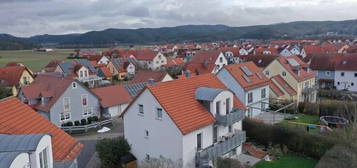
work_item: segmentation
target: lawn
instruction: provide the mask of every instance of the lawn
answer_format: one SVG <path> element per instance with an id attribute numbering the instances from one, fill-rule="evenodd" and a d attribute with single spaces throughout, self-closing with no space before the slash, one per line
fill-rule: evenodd
<path id="1" fill-rule="evenodd" d="M 294 127 L 297 128 L 306 129 L 307 125 L 304 125 L 303 123 L 308 124 L 313 124 L 318 125 L 320 121 L 319 117 L 317 116 L 302 114 L 298 114 L 294 116 L 297 116 L 298 118 L 299 119 L 291 120 L 283 120 L 283 121 L 278 124 L 280 124 L 284 126 Z M 317 129 L 311 129 L 309 130 L 313 133 L 318 133 L 319 131 L 319 127 L 315 128 Z M 301 123 L 303 124 L 294 124 L 296 123 Z M 294 123 L 288 123 L 290 122 L 296 122 Z"/>
<path id="2" fill-rule="evenodd" d="M 318 162 L 317 160 L 310 159 L 294 155 L 290 154 L 289 155 L 285 155 L 283 156 L 278 160 L 276 160 L 269 162 L 263 160 L 257 163 L 254 167 L 255 168 L 314 168 L 315 166 Z"/>
<path id="3" fill-rule="evenodd" d="M 69 54 L 74 52 L 74 50 L 72 49 L 55 49 L 54 51 L 50 52 L 35 52 L 31 50 L 21 50 L 1 51 L 0 49 L 0 66 L 3 66 L 9 62 L 10 62 L 14 61 L 23 63 L 27 66 L 32 70 L 34 71 L 38 71 L 40 70 L 52 60 L 55 59 L 66 59 L 66 57 L 70 55 Z"/>

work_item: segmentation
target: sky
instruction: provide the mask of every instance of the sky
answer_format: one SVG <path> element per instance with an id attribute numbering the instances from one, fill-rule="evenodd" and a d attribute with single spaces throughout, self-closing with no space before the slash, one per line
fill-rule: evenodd
<path id="1" fill-rule="evenodd" d="M 357 0 L 0 0 L 0 33 L 6 33 L 18 36 L 25 37 L 42 34 L 56 34 L 79 33 L 110 28 L 145 28 L 168 27 L 192 24 L 196 25 L 205 24 L 222 24 L 230 26 L 242 26 L 268 24 L 296 21 L 316 21 L 357 19 Z"/>

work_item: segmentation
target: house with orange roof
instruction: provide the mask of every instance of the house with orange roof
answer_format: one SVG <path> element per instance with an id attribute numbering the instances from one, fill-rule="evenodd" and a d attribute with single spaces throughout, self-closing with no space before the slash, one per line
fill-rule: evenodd
<path id="1" fill-rule="evenodd" d="M 226 65 L 228 65 L 228 60 L 220 50 L 210 50 L 206 51 L 198 51 L 192 58 L 185 66 L 185 70 L 187 70 L 197 75 L 208 73 L 217 73 L 220 69 Z"/>
<path id="2" fill-rule="evenodd" d="M 18 92 L 21 87 L 29 84 L 33 82 L 34 81 L 34 77 L 31 70 L 30 70 L 25 66 L 6 66 L 4 67 L 0 67 L 0 85 L 5 86 L 11 88 L 11 92 L 13 96 L 17 96 Z"/>
<path id="3" fill-rule="evenodd" d="M 24 104 L 15 97 L 0 100 L 0 166 L 5 168 L 10 167 L 28 167 L 35 168 L 46 167 L 50 168 L 54 167 L 69 168 L 77 168 L 77 158 L 84 146 L 80 142 L 66 133 L 55 125 L 48 121 L 47 119 L 36 112 L 30 107 Z"/>
<path id="4" fill-rule="evenodd" d="M 245 63 L 228 65 L 223 68 L 216 74 L 219 79 L 224 83 L 227 88 L 231 90 L 238 99 L 248 108 L 246 116 L 251 117 L 255 117 L 262 113 L 268 107 L 269 101 L 269 79 L 263 74 L 262 70 L 258 67 L 252 62 L 247 62 Z"/>
<path id="5" fill-rule="evenodd" d="M 36 77 L 34 82 L 29 85 L 22 87 L 19 93 L 19 99 L 24 103 L 30 106 L 43 116 L 59 127 L 69 122 L 81 121 L 83 119 L 93 116 L 101 117 L 100 109 L 99 98 L 91 91 L 80 82 L 72 78 L 59 77 L 48 75 L 40 75 Z"/>
<path id="6" fill-rule="evenodd" d="M 306 101 L 311 102 L 316 102 L 316 89 L 315 85 L 316 75 L 309 67 L 309 65 L 302 61 L 299 57 L 295 56 L 291 56 L 289 57 L 279 57 L 270 63 L 264 70 L 264 74 L 269 78 L 274 78 L 273 81 L 277 85 L 281 84 L 280 88 L 285 90 L 289 88 L 293 88 L 294 92 L 290 91 L 290 93 L 296 92 L 296 96 L 293 96 L 288 99 L 293 100 L 300 102 Z M 286 82 L 277 82 L 277 80 L 282 80 Z M 281 77 L 277 77 L 278 74 Z M 287 82 L 288 86 L 285 85 Z"/>
<path id="7" fill-rule="evenodd" d="M 167 59 L 162 53 L 158 51 L 154 51 L 149 49 L 143 49 L 139 50 L 136 50 L 134 55 L 139 64 L 140 65 L 144 68 L 152 70 L 160 70 L 162 67 L 163 66 L 167 64 Z"/>
<path id="8" fill-rule="evenodd" d="M 216 157 L 235 157 L 242 153 L 242 144 L 245 140 L 245 133 L 242 129 L 242 121 L 244 117 L 246 107 L 234 95 L 217 77 L 212 74 L 205 74 L 193 77 L 160 83 L 149 83 L 131 103 L 122 115 L 124 122 L 124 136 L 128 141 L 131 146 L 131 151 L 135 156 L 139 162 L 151 158 L 157 158 L 164 156 L 169 159 L 180 164 L 185 168 L 205 166 L 210 166 Z"/>

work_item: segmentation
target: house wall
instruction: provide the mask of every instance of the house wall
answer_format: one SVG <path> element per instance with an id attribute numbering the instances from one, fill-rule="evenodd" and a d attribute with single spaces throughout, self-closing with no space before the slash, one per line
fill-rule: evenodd
<path id="1" fill-rule="evenodd" d="M 53 166 L 53 158 L 52 149 L 51 136 L 49 135 L 44 135 L 40 141 L 39 142 L 37 146 L 36 151 L 30 154 L 30 157 L 31 167 L 40 167 L 40 161 L 39 156 L 40 152 L 41 152 L 45 149 L 47 150 L 47 154 L 48 162 L 49 167 L 47 168 L 52 168 Z"/>
<path id="2" fill-rule="evenodd" d="M 161 155 L 174 161 L 182 160 L 183 156 L 183 136 L 178 128 L 169 116 L 161 106 L 147 88 L 132 104 L 127 110 L 123 117 L 124 121 L 124 136 L 128 141 L 131 146 L 131 152 L 135 155 L 137 159 L 139 164 L 146 158 L 146 154 L 149 154 L 151 158 L 154 157 L 159 158 Z M 162 118 L 161 120 L 156 118 L 156 108 L 161 108 L 163 109 Z M 139 114 L 139 104 L 142 104 L 144 107 L 144 115 Z M 145 130 L 149 130 L 149 136 L 147 139 L 145 136 Z"/>
<path id="3" fill-rule="evenodd" d="M 222 68 L 226 65 L 228 65 L 228 61 L 227 59 L 222 52 L 221 52 L 217 58 L 216 62 L 215 60 L 215 65 L 219 68 L 215 68 L 213 72 L 211 73 L 216 73 Z M 220 60 L 222 57 L 222 63 Z"/>
<path id="4" fill-rule="evenodd" d="M 343 71 L 337 70 L 335 74 L 335 81 L 334 86 L 335 84 L 336 89 L 340 90 L 347 89 L 350 91 L 357 91 L 357 77 L 355 77 L 355 73 L 357 73 L 357 71 Z M 344 72 L 344 76 L 341 76 L 341 73 Z"/>
<path id="5" fill-rule="evenodd" d="M 171 81 L 174 80 L 169 74 L 166 74 L 164 78 L 163 78 L 161 82 Z"/>
<path id="6" fill-rule="evenodd" d="M 320 87 L 324 88 L 328 87 L 332 87 L 334 86 L 334 82 L 333 82 L 335 78 L 335 71 L 331 71 L 325 70 L 327 71 L 322 70 L 319 70 L 315 71 L 316 75 L 316 79 L 318 82 Z M 326 82 L 328 83 L 320 81 L 321 79 L 326 80 L 331 80 L 331 82 Z M 327 73 L 328 72 L 330 73 Z"/>
<path id="7" fill-rule="evenodd" d="M 110 62 L 107 64 L 107 68 L 109 69 L 113 76 L 118 74 L 118 72 L 115 68 L 112 62 Z"/>
<path id="8" fill-rule="evenodd" d="M 61 126 L 60 115 L 60 113 L 64 111 L 63 102 L 64 97 L 69 97 L 70 99 L 70 107 L 71 119 L 67 121 L 63 121 L 66 122 L 71 121 L 73 122 L 77 120 L 86 119 L 90 116 L 84 116 L 83 113 L 85 108 L 92 108 L 92 116 L 100 116 L 100 107 L 99 102 L 97 97 L 88 90 L 82 85 L 77 82 L 77 88 L 72 88 L 72 84 L 68 87 L 64 93 L 59 97 L 57 101 L 52 107 L 50 110 L 50 116 L 51 122 L 58 126 Z M 81 96 L 86 94 L 88 97 L 87 107 L 83 107 L 82 104 L 82 100 Z"/>
<path id="9" fill-rule="evenodd" d="M 252 108 L 251 109 L 251 114 L 248 113 L 250 113 L 248 109 L 247 114 L 247 115 L 251 117 L 254 117 L 258 115 L 262 112 L 261 108 L 263 107 L 265 108 L 263 109 L 268 108 L 268 104 L 262 105 L 261 101 L 262 102 L 269 103 L 269 85 L 267 85 L 265 86 L 253 89 L 250 90 L 245 93 L 245 100 L 246 104 L 245 104 L 248 108 L 250 107 L 254 107 Z M 253 99 L 252 103 L 248 103 L 248 95 L 249 93 L 253 93 Z M 266 97 L 264 98 L 261 97 L 261 90 L 264 89 L 265 89 L 265 93 Z"/>
<path id="10" fill-rule="evenodd" d="M 127 69 L 127 73 L 132 75 L 135 74 L 136 70 L 135 69 L 135 65 L 134 64 L 130 63 L 127 68 L 126 71 Z"/>
<path id="11" fill-rule="evenodd" d="M 121 115 L 124 110 L 125 110 L 128 105 L 128 103 L 124 104 L 116 105 L 115 106 L 109 107 L 105 109 L 105 113 L 109 113 L 111 117 L 116 117 Z"/>
<path id="12" fill-rule="evenodd" d="M 24 70 L 21 76 L 19 84 L 20 86 L 21 87 L 25 85 L 26 85 L 26 81 L 29 82 L 27 84 L 29 84 L 33 82 L 34 80 L 34 79 L 30 73 L 26 70 Z M 25 79 L 23 78 L 26 78 L 26 80 Z"/>
<path id="13" fill-rule="evenodd" d="M 20 153 L 12 162 L 10 166 L 8 167 L 11 168 L 24 168 L 26 167 L 29 162 L 30 164 L 29 155 L 28 153 Z"/>
<path id="14" fill-rule="evenodd" d="M 283 56 L 292 56 L 293 55 L 289 50 L 285 48 L 285 49 L 280 52 L 280 55 Z"/>
<path id="15" fill-rule="evenodd" d="M 159 70 L 161 67 L 162 66 L 167 64 L 167 60 L 165 56 L 161 53 L 158 53 L 153 59 L 151 62 L 151 64 L 147 64 L 149 69 L 154 70 Z"/>
<path id="16" fill-rule="evenodd" d="M 105 64 L 105 65 L 109 63 L 110 60 L 105 56 L 102 56 L 100 60 L 99 59 L 98 64 Z"/>

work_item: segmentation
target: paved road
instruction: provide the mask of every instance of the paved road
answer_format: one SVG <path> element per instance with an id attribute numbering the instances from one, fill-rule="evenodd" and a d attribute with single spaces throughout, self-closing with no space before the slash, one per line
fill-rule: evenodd
<path id="1" fill-rule="evenodd" d="M 95 145 L 98 140 L 105 138 L 113 138 L 121 136 L 123 136 L 123 121 L 120 119 L 114 119 L 113 124 L 110 131 L 106 133 L 100 134 L 96 133 L 95 131 L 84 134 L 71 135 L 75 138 L 81 142 L 84 146 L 79 156 L 78 157 L 78 167 L 81 168 L 99 168 L 98 165 L 98 159 L 96 154 L 95 156 Z"/>

